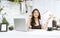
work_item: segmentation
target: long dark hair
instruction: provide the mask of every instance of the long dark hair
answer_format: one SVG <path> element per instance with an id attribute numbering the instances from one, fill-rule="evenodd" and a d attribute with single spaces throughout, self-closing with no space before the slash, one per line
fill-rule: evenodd
<path id="1" fill-rule="evenodd" d="M 41 20 L 41 16 L 39 10 L 38 9 L 34 9 L 32 12 L 31 24 L 31 26 L 34 26 L 36 24 L 34 18 L 34 14 L 33 16 L 34 12 L 34 11 L 39 11 L 37 13 L 39 13 L 38 20 L 38 22 L 40 18 Z"/>

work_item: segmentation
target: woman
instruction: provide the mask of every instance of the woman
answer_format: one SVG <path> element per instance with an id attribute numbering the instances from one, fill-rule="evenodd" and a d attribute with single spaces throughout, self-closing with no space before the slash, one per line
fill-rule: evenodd
<path id="1" fill-rule="evenodd" d="M 41 16 L 39 10 L 38 9 L 34 9 L 32 12 L 32 15 L 29 16 L 29 19 L 27 23 L 28 29 L 31 27 L 31 29 L 45 29 L 47 27 L 48 21 L 51 17 L 49 17 L 47 21 L 43 24 L 42 24 L 41 20 Z"/>

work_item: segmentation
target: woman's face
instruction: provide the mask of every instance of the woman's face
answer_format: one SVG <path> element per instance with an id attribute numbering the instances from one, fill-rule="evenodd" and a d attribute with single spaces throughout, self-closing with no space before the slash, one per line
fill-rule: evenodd
<path id="1" fill-rule="evenodd" d="M 33 17 L 34 16 L 36 18 L 38 18 L 39 14 L 38 11 L 34 11 Z"/>

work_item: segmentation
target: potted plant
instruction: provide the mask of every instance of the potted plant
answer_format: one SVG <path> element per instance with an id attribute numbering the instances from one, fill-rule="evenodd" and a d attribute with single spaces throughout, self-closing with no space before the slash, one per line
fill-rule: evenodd
<path id="1" fill-rule="evenodd" d="M 0 32 L 7 32 L 9 23 L 8 22 L 5 17 L 3 17 L 2 22 L 0 26 Z"/>
<path id="2" fill-rule="evenodd" d="M 0 24 L 0 31 L 2 32 L 6 32 L 9 24 L 5 17 L 3 16 L 7 13 L 1 14 L 2 12 L 1 11 L 4 9 L 0 7 L 0 8 L 0 14 L 2 18 L 1 22 L 2 21 Z"/>

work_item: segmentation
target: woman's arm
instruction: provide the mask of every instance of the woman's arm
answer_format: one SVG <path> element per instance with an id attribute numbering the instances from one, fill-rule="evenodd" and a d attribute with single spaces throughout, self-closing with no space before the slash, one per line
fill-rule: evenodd
<path id="1" fill-rule="evenodd" d="M 28 20 L 27 23 L 27 29 L 29 29 L 31 25 L 30 24 L 30 20 Z"/>
<path id="2" fill-rule="evenodd" d="M 49 16 L 49 17 L 45 23 L 43 24 L 42 25 L 42 29 L 46 29 L 48 25 L 49 21 L 52 17 L 53 16 Z"/>
<path id="3" fill-rule="evenodd" d="M 29 14 L 29 19 L 27 21 L 27 29 L 29 29 L 31 25 L 30 22 L 31 24 L 31 20 L 32 16 L 30 15 Z"/>

